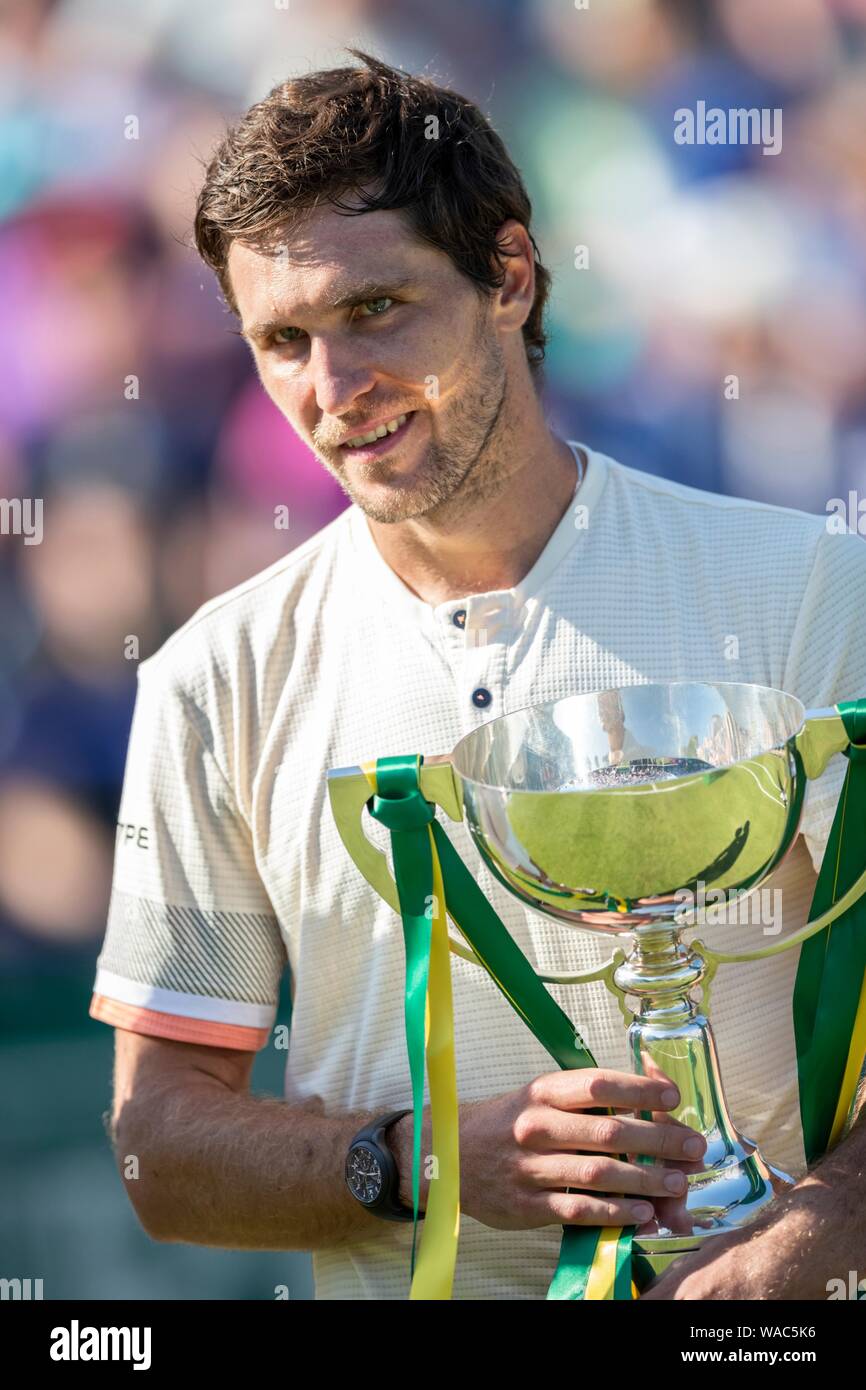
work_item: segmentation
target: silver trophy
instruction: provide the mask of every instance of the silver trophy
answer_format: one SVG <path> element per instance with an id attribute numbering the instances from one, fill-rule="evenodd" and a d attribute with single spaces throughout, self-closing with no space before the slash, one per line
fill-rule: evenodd
<path id="1" fill-rule="evenodd" d="M 456 821 L 465 817 L 474 843 L 493 875 L 526 906 L 573 927 L 617 936 L 623 940 L 603 967 L 576 975 L 540 975 L 546 983 L 578 984 L 601 979 L 615 993 L 628 1025 L 629 1051 L 636 1074 L 666 1074 L 677 1084 L 681 1100 L 673 1116 L 701 1133 L 708 1143 L 704 1159 L 690 1172 L 685 1196 L 665 1202 L 665 1215 L 636 1232 L 634 1250 L 655 1275 L 714 1235 L 744 1227 L 793 1182 L 737 1130 L 726 1104 L 712 1029 L 706 1015 L 711 977 L 720 963 L 761 958 L 795 947 L 826 924 L 826 917 L 757 950 L 723 954 L 682 933 L 725 913 L 701 914 L 701 895 L 730 904 L 761 886 L 789 851 L 797 834 L 807 779 L 818 776 L 849 740 L 836 707 L 807 713 L 799 700 L 781 691 L 751 684 L 675 682 L 634 686 L 560 699 L 495 718 L 463 738 L 449 755 L 423 758 L 422 792 Z M 332 805 L 343 840 L 367 880 L 399 911 L 395 886 L 384 857 L 362 833 L 362 811 L 371 787 L 356 766 L 328 773 Z M 470 960 L 476 959 L 470 947 L 451 936 L 452 950 Z"/>

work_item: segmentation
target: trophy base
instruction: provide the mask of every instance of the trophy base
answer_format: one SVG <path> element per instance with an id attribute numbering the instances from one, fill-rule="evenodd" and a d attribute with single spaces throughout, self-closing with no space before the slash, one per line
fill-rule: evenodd
<path id="1" fill-rule="evenodd" d="M 660 1211 L 658 1217 L 636 1231 L 633 1248 L 639 1284 L 644 1288 L 654 1278 L 662 1274 L 682 1255 L 695 1252 L 719 1235 L 732 1234 L 747 1227 L 778 1197 L 794 1186 L 794 1180 L 781 1170 L 768 1163 L 750 1141 L 738 1136 L 734 1142 L 735 1152 L 727 1154 L 722 1162 L 690 1176 L 688 1193 L 685 1202 L 672 1200 L 669 1212 Z"/>

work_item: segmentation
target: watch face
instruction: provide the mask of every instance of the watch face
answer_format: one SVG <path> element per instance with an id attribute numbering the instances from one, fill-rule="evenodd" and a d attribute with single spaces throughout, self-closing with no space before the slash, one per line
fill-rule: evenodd
<path id="1" fill-rule="evenodd" d="M 371 1204 L 378 1199 L 382 1191 L 384 1180 L 382 1168 L 378 1159 L 372 1150 L 360 1145 L 350 1152 L 346 1166 L 346 1177 L 348 1185 L 354 1196 L 365 1205 Z"/>

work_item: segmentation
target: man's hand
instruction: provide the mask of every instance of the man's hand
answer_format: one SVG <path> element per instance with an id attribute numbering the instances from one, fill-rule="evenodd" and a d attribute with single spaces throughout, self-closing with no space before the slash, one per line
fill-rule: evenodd
<path id="1" fill-rule="evenodd" d="M 826 1300 L 833 1279 L 846 1279 L 849 1270 L 862 1270 L 866 1235 L 862 1191 L 866 1165 L 866 1116 L 862 1115 L 852 1130 L 789 1194 L 776 1200 L 756 1223 L 733 1235 L 709 1237 L 701 1251 L 682 1257 L 642 1295 L 645 1300 Z"/>
<path id="2" fill-rule="evenodd" d="M 705 1249 L 695 1254 L 683 1256 L 642 1295 L 643 1300 L 671 1301 L 692 1300 L 759 1300 L 787 1295 L 772 1295 L 767 1292 L 779 1270 L 778 1254 L 765 1243 L 751 1242 L 746 1249 L 740 1235 L 713 1237 L 707 1241 Z"/>
<path id="3" fill-rule="evenodd" d="M 681 1258 L 642 1295 L 643 1300 L 670 1301 L 697 1300 L 815 1300 L 827 1298 L 827 1280 L 838 1262 L 826 1264 L 821 1256 L 820 1223 L 807 1211 L 790 1208 L 781 1218 L 730 1236 L 712 1236 L 701 1251 Z"/>
<path id="4" fill-rule="evenodd" d="M 703 1138 L 692 1129 L 671 1119 L 667 1113 L 680 1103 L 677 1088 L 664 1076 L 652 1079 L 608 1070 L 588 1068 L 544 1074 L 517 1091 L 460 1106 L 461 1210 L 494 1229 L 528 1229 L 552 1224 L 635 1225 L 652 1219 L 656 1206 L 685 1192 L 686 1177 L 679 1165 L 692 1169 L 707 1147 Z M 406 1115 L 393 1127 L 389 1142 L 398 1164 L 401 1201 L 412 1205 L 412 1115 Z M 430 1148 L 429 1115 L 426 1111 L 422 1140 L 422 1175 Z M 616 1156 L 624 1154 L 666 1160 L 656 1164 L 636 1164 Z M 654 1113 L 653 1121 L 633 1118 L 634 1110 Z M 428 1184 L 422 1179 L 421 1205 L 425 1207 Z M 587 1112 L 601 1109 L 628 1113 L 592 1114 Z"/>

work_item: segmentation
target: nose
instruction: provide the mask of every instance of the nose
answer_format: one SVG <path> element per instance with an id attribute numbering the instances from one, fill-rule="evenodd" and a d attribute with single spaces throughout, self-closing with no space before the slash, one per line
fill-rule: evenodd
<path id="1" fill-rule="evenodd" d="M 371 389 L 375 382 L 376 374 L 371 365 L 364 362 L 357 346 L 332 338 L 319 337 L 312 340 L 308 361 L 308 380 L 314 391 L 317 407 L 323 414 L 337 416 L 347 412 L 357 400 Z"/>

